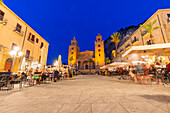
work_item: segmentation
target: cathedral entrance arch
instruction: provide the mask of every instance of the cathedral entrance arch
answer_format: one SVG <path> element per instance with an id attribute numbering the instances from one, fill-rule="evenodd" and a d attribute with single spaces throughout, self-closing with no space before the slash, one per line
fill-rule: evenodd
<path id="1" fill-rule="evenodd" d="M 5 63 L 4 71 L 5 70 L 6 71 L 11 70 L 12 66 L 12 61 L 14 61 L 10 58 L 8 58 Z"/>
<path id="2" fill-rule="evenodd" d="M 88 64 L 86 64 L 85 67 L 85 69 L 88 69 Z"/>

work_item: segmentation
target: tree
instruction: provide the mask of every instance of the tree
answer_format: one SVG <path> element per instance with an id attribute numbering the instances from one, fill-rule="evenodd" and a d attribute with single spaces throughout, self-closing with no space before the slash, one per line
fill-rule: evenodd
<path id="1" fill-rule="evenodd" d="M 118 44 L 120 41 L 119 36 L 120 38 L 120 33 L 116 32 L 115 34 L 114 32 L 111 36 L 112 39 L 111 42 L 114 42 L 116 47 L 116 57 L 117 55 L 117 48 Z"/>
<path id="2" fill-rule="evenodd" d="M 3 2 L 4 1 L 0 0 L 0 5 L 4 4 L 3 3 Z"/>
<path id="3" fill-rule="evenodd" d="M 53 61 L 54 62 L 58 61 L 58 59 L 56 58 L 54 58 Z"/>
<path id="4" fill-rule="evenodd" d="M 72 66 L 73 56 L 69 58 L 69 60 Z"/>
<path id="5" fill-rule="evenodd" d="M 141 25 L 141 27 L 142 27 L 146 30 L 141 33 L 143 34 L 148 33 L 150 35 L 150 39 L 152 44 L 155 44 L 154 39 L 155 41 L 155 39 L 152 32 L 155 30 L 160 28 L 161 30 L 161 27 L 159 26 L 153 27 L 154 25 L 157 21 L 156 18 L 152 23 L 150 22 L 147 24 Z"/>
<path id="6" fill-rule="evenodd" d="M 89 69 L 91 74 L 91 69 L 92 65 L 91 65 L 93 62 L 94 61 L 90 58 L 89 57 L 88 61 L 90 65 L 90 67 Z"/>
<path id="7" fill-rule="evenodd" d="M 105 60 L 106 64 L 110 64 L 111 62 L 111 61 L 108 56 Z"/>

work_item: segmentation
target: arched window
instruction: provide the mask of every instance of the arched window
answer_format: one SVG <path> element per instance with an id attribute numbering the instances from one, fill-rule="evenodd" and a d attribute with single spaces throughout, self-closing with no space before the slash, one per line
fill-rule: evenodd
<path id="1" fill-rule="evenodd" d="M 99 52 L 102 50 L 98 49 L 98 53 Z"/>
<path id="2" fill-rule="evenodd" d="M 101 56 L 100 53 L 99 56 Z"/>
<path id="3" fill-rule="evenodd" d="M 100 45 L 97 46 L 100 47 Z"/>

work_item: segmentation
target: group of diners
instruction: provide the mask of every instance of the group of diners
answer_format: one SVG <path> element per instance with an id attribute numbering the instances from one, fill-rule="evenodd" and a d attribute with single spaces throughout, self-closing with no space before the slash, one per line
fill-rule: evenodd
<path id="1" fill-rule="evenodd" d="M 36 68 L 36 70 L 35 70 L 32 69 L 28 70 L 24 72 L 18 72 L 17 74 L 15 73 L 11 73 L 10 71 L 6 72 L 0 72 L 0 90 L 5 87 L 12 86 L 13 88 L 14 84 L 20 84 L 20 89 L 23 85 L 21 84 L 26 84 L 30 86 L 32 85 L 39 84 L 43 84 L 47 82 L 47 81 L 50 82 L 48 81 L 55 82 L 60 81 L 66 79 L 67 72 L 65 71 L 58 70 L 50 71 L 51 72 L 47 71 L 43 71 L 39 72 Z"/>
<path id="2" fill-rule="evenodd" d="M 161 66 L 159 63 L 155 64 L 150 64 L 147 68 L 146 64 L 142 63 L 138 63 L 137 65 L 131 65 L 125 68 L 125 67 L 116 68 L 112 71 L 108 71 L 109 75 L 112 76 L 118 76 L 118 79 L 121 80 L 121 79 L 125 80 L 130 79 L 128 80 L 133 80 L 135 84 L 136 83 L 147 84 L 151 85 L 153 81 L 154 82 L 157 84 L 164 84 L 162 85 L 170 83 L 170 63 L 166 65 L 166 67 Z"/>

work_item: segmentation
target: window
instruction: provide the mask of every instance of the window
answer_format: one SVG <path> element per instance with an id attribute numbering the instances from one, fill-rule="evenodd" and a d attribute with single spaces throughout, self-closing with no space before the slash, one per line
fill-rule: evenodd
<path id="1" fill-rule="evenodd" d="M 72 50 L 74 49 L 73 47 Z"/>
<path id="2" fill-rule="evenodd" d="M 101 56 L 100 53 L 99 56 Z"/>
<path id="3" fill-rule="evenodd" d="M 74 41 L 73 43 L 72 41 L 72 45 L 75 45 Z"/>
<path id="4" fill-rule="evenodd" d="M 99 52 L 102 50 L 98 49 L 98 53 Z"/>
<path id="5" fill-rule="evenodd" d="M 21 25 L 17 23 L 16 30 L 16 32 L 17 30 L 20 34 L 22 27 Z"/>
<path id="6" fill-rule="evenodd" d="M 30 54 L 30 50 L 27 50 L 26 53 L 26 58 L 29 58 Z"/>
<path id="7" fill-rule="evenodd" d="M 40 48 L 42 48 L 44 44 L 43 43 L 42 41 L 41 44 Z"/>
<path id="8" fill-rule="evenodd" d="M 4 12 L 0 10 L 0 21 L 3 21 L 4 15 L 5 13 Z"/>
<path id="9" fill-rule="evenodd" d="M 170 14 L 167 14 L 168 18 L 168 22 L 170 22 Z"/>
<path id="10" fill-rule="evenodd" d="M 100 47 L 100 45 L 97 46 Z"/>
<path id="11" fill-rule="evenodd" d="M 14 43 L 12 43 L 11 50 L 14 50 L 14 46 L 15 47 L 18 45 Z"/>
<path id="12" fill-rule="evenodd" d="M 35 38 L 35 35 L 34 35 L 30 33 L 28 39 L 29 40 L 33 42 L 34 42 Z"/>
<path id="13" fill-rule="evenodd" d="M 36 35 L 32 35 L 31 41 L 34 42 L 35 36 Z"/>
<path id="14" fill-rule="evenodd" d="M 39 41 L 38 37 L 37 39 L 36 37 L 36 43 L 40 42 Z"/>
<path id="15" fill-rule="evenodd" d="M 73 53 L 74 52 L 70 53 L 73 54 Z"/>
<path id="16" fill-rule="evenodd" d="M 98 38 L 98 41 L 100 41 L 100 38 Z"/>

